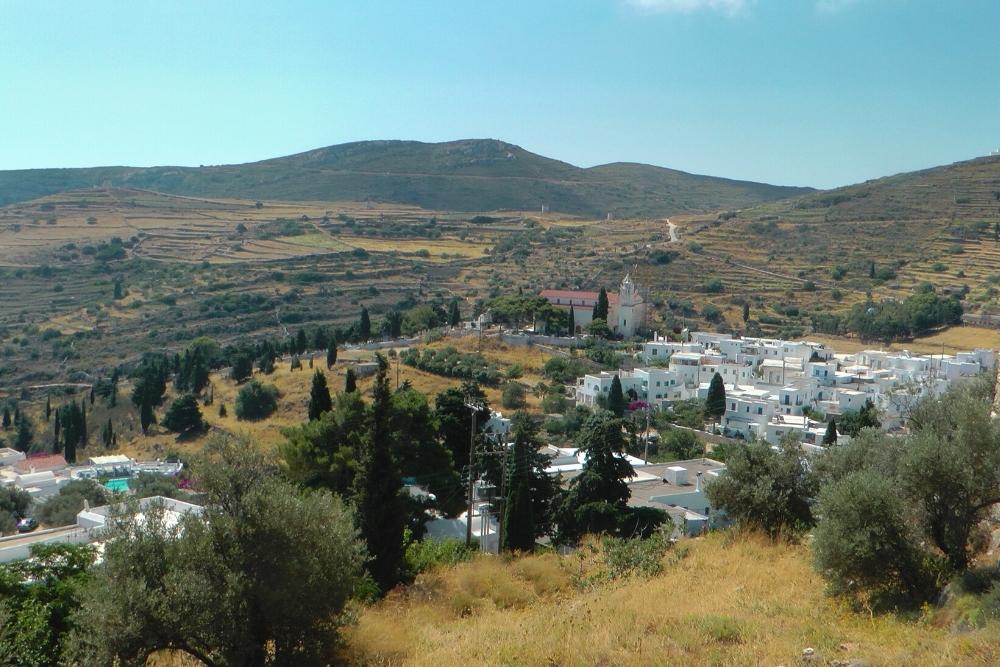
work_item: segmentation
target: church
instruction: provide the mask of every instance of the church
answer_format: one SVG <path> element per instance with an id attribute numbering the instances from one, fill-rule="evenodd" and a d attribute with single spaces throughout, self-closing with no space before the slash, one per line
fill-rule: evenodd
<path id="1" fill-rule="evenodd" d="M 608 325 L 614 333 L 626 339 L 634 337 L 640 331 L 645 328 L 647 313 L 647 299 L 645 293 L 635 283 L 628 273 L 620 284 L 618 292 L 608 292 L 609 309 L 608 316 Z M 599 291 L 579 291 L 546 289 L 539 294 L 557 308 L 568 312 L 572 307 L 577 333 L 585 332 L 592 319 L 593 309 L 599 297 Z"/>

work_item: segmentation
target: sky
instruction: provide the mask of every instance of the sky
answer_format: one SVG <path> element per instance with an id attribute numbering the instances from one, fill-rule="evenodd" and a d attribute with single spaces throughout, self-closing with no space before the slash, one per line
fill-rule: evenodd
<path id="1" fill-rule="evenodd" d="M 984 155 L 1000 147 L 1000 3 L 995 0 L 517 0 L 492 1 L 284 0 L 280 2 L 164 0 L 0 0 L 0 169 L 113 165 L 199 165 L 254 161 L 339 143 L 371 139 L 446 140 L 495 137 L 582 167 L 617 161 L 645 162 L 696 173 L 776 183 L 827 188 Z"/>

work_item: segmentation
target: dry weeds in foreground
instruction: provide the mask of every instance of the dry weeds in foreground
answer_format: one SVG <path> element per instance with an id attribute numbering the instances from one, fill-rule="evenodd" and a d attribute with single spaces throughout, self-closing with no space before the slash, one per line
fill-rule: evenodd
<path id="1" fill-rule="evenodd" d="M 867 665 L 988 665 L 1000 663 L 1000 625 L 958 634 L 936 625 L 933 615 L 911 620 L 854 613 L 824 596 L 822 580 L 811 570 L 808 547 L 770 544 L 761 538 L 719 533 L 690 543 L 687 557 L 667 566 L 661 576 L 600 584 L 582 591 L 573 584 L 573 575 L 593 571 L 596 563 L 573 556 L 561 558 L 550 554 L 511 561 L 485 558 L 422 577 L 414 586 L 361 613 L 359 622 L 346 633 L 349 658 L 358 665 L 431 665 L 441 667 L 477 665 L 797 665 L 806 647 L 814 648 L 822 662 L 861 660 Z"/>

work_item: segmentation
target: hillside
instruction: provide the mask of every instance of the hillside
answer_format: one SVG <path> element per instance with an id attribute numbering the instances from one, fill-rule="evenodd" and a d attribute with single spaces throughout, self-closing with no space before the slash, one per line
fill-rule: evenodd
<path id="1" fill-rule="evenodd" d="M 607 581 L 599 552 L 586 548 L 566 558 L 548 554 L 513 561 L 487 557 L 422 576 L 413 586 L 360 613 L 357 625 L 347 631 L 345 657 L 351 665 L 430 665 L 440 667 L 481 664 L 569 666 L 574 665 L 988 665 L 1000 660 L 996 622 L 980 629 L 953 630 L 962 599 L 951 607 L 927 611 L 911 618 L 851 611 L 825 595 L 823 580 L 812 570 L 808 546 L 769 543 L 761 538 L 716 532 L 705 538 L 684 542 L 666 557 L 660 575 Z M 811 660 L 802 656 L 808 647 L 815 651 Z"/>
<path id="2" fill-rule="evenodd" d="M 698 175 L 641 164 L 611 164 L 585 169 L 532 153 L 512 144 L 495 140 L 464 140 L 444 143 L 425 143 L 410 141 L 369 141 L 344 144 L 247 164 L 198 167 L 110 167 L 0 171 L 0 205 L 30 200 L 67 190 L 96 187 L 122 187 L 146 189 L 178 195 L 288 201 L 373 201 L 415 205 L 430 209 L 459 211 L 540 210 L 544 204 L 554 211 L 583 216 L 657 216 L 740 207 L 810 192 L 810 188 L 784 187 Z"/>
<path id="3" fill-rule="evenodd" d="M 777 215 L 793 220 L 838 222 L 844 221 L 936 219 L 967 220 L 996 219 L 1000 212 L 1000 157 L 993 155 L 912 172 L 898 174 L 835 189 L 807 194 L 790 201 L 752 207 L 740 215 L 748 218 Z"/>
<path id="4" fill-rule="evenodd" d="M 659 281 L 655 271 L 642 272 L 643 280 L 677 293 L 702 293 L 708 274 L 720 280 L 724 289 L 716 296 L 705 294 L 736 323 L 732 304 L 750 300 L 754 314 L 769 331 L 808 331 L 809 321 L 799 313 L 841 311 L 871 292 L 875 298 L 906 298 L 921 282 L 962 294 L 966 312 L 973 316 L 997 314 L 1000 278 L 1000 157 L 977 159 L 889 177 L 715 215 L 678 216 L 674 219 L 685 246 Z"/>

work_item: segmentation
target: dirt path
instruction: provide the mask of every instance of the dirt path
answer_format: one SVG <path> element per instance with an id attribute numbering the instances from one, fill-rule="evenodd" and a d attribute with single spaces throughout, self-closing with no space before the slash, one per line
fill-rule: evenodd
<path id="1" fill-rule="evenodd" d="M 677 233 L 677 225 L 671 222 L 671 221 L 668 217 L 665 221 L 668 227 L 669 235 L 669 243 L 679 243 L 679 237 Z"/>

